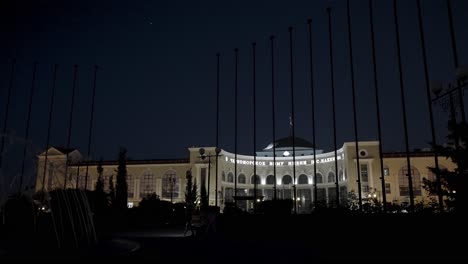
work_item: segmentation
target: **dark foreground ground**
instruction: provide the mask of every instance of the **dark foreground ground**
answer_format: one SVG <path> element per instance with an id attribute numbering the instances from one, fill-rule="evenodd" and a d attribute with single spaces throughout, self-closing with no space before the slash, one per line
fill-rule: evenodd
<path id="1" fill-rule="evenodd" d="M 407 214 L 391 215 L 357 215 L 328 214 L 320 215 L 267 216 L 263 215 L 225 216 L 221 215 L 218 220 L 216 230 L 195 236 L 183 236 L 184 227 L 174 226 L 164 228 L 130 229 L 114 233 L 106 239 L 102 239 L 96 247 L 79 250 L 59 251 L 47 246 L 47 240 L 38 238 L 28 241 L 8 241 L 3 238 L 0 256 L 0 260 L 90 260 L 95 259 L 118 260 L 130 263 L 136 261 L 145 260 L 156 263 L 312 263 L 369 261 L 376 262 L 385 262 L 390 261 L 398 263 L 405 261 L 420 262 L 436 261 L 442 263 L 457 261 L 468 262 L 468 220 L 454 215 L 411 215 Z"/>

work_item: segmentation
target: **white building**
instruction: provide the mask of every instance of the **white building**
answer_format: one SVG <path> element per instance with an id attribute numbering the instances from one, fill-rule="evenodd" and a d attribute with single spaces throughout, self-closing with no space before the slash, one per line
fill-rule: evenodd
<path id="1" fill-rule="evenodd" d="M 346 142 L 336 151 L 337 171 L 335 167 L 335 151 L 329 152 L 314 149 L 311 143 L 301 138 L 295 138 L 295 149 L 292 148 L 292 138 L 288 137 L 275 141 L 276 157 L 273 157 L 273 143 L 257 153 L 256 164 L 257 185 L 254 176 L 254 156 L 243 155 L 232 153 L 221 149 L 218 156 L 218 171 L 216 175 L 216 153 L 214 147 L 204 147 L 204 158 L 200 154 L 200 148 L 189 148 L 189 157 L 185 159 L 169 160 L 127 160 L 128 201 L 130 206 L 137 205 L 141 199 L 151 193 L 155 193 L 162 199 L 174 202 L 183 202 L 186 184 L 186 172 L 190 170 L 199 187 L 203 181 L 209 189 L 209 205 L 217 204 L 223 208 L 228 202 L 234 202 L 234 193 L 237 188 L 237 205 L 244 210 L 251 210 L 254 201 L 274 199 L 274 188 L 278 199 L 296 199 L 298 212 L 309 212 L 314 204 L 315 193 L 320 204 L 331 206 L 336 204 L 336 186 L 338 186 L 340 203 L 345 203 L 349 192 L 358 192 L 355 143 Z M 409 201 L 406 155 L 402 153 L 387 153 L 383 155 L 385 190 L 382 189 L 381 173 L 378 141 L 358 142 L 361 185 L 361 193 L 364 200 L 374 196 L 380 201 L 384 190 L 388 202 L 400 203 Z M 62 148 L 50 147 L 47 156 L 47 168 L 44 175 L 45 152 L 39 155 L 36 190 L 40 191 L 45 180 L 45 190 L 68 187 L 66 188 L 84 187 L 87 169 L 88 173 L 87 189 L 93 189 L 97 178 L 97 161 L 91 161 L 87 166 L 78 150 L 67 150 Z M 434 166 L 434 156 L 427 152 L 412 152 L 411 157 L 411 169 L 415 202 L 429 202 L 431 198 L 422 187 L 422 178 L 435 179 L 428 167 Z M 110 177 L 115 184 L 117 161 L 103 161 L 103 176 L 106 190 L 108 189 Z M 454 169 L 454 164 L 444 157 L 439 157 L 440 168 Z M 70 164 L 65 168 L 67 153 Z M 65 183 L 64 175 L 66 168 L 68 176 Z M 295 170 L 293 164 L 293 155 L 295 151 Z M 316 174 L 313 172 L 316 164 Z M 338 174 L 338 184 L 335 181 Z M 256 189 L 257 196 L 253 197 Z M 293 196 L 296 188 L 296 197 Z"/>

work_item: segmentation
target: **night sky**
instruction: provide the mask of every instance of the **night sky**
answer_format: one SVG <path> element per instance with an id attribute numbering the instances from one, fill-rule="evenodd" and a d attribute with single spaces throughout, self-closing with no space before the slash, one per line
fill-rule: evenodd
<path id="1" fill-rule="evenodd" d="M 39 61 L 30 133 L 29 161 L 45 147 L 53 68 L 56 62 L 59 66 L 51 139 L 51 145 L 66 146 L 74 63 L 78 65 L 78 78 L 71 145 L 86 155 L 91 103 L 93 65 L 98 65 L 96 104 L 93 131 L 92 158 L 116 159 L 119 146 L 125 146 L 131 159 L 184 158 L 188 156 L 188 146 L 215 146 L 216 74 L 216 53 L 221 52 L 220 147 L 234 153 L 234 48 L 239 48 L 239 94 L 238 153 L 253 154 L 252 59 L 252 42 L 257 42 L 257 151 L 271 143 L 271 92 L 270 35 L 276 35 L 276 138 L 287 137 L 290 109 L 289 39 L 288 26 L 294 26 L 295 135 L 312 141 L 307 18 L 313 18 L 314 87 L 316 91 L 317 147 L 326 151 L 333 151 L 327 6 L 332 5 L 332 16 L 338 145 L 354 140 L 346 11 L 346 1 L 174 1 L 58 1 L 51 0 L 39 1 L 19 0 L 0 3 L 1 30 L 0 57 L 0 119 L 3 127 L 11 58 L 17 60 L 8 126 L 9 138 L 5 151 L 4 173 L 13 177 L 20 169 L 18 162 L 22 157 L 29 95 L 34 61 Z M 385 151 L 405 151 L 404 142 L 392 0 L 375 1 L 375 22 L 379 89 L 381 96 L 383 146 Z M 400 1 L 398 5 L 406 102 L 408 111 L 409 140 L 411 149 L 428 147 L 430 135 L 416 8 L 416 1 Z M 351 4 L 355 75 L 357 93 L 359 140 L 377 140 L 377 132 L 371 58 L 368 1 L 354 0 Z M 422 2 L 429 65 L 430 79 L 446 83 L 455 80 L 445 0 L 426 0 Z M 453 0 L 456 39 L 460 64 L 468 64 L 466 15 L 468 1 Z M 443 141 L 448 114 L 435 105 L 436 128 L 439 141 Z"/>

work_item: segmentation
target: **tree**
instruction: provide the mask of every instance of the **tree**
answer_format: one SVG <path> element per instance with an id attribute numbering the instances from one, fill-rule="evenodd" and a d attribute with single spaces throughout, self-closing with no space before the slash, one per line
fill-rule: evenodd
<path id="1" fill-rule="evenodd" d="M 109 194 L 110 204 L 114 207 L 116 203 L 115 199 L 116 199 L 115 187 L 114 186 L 113 179 L 113 175 L 111 175 L 109 179 Z"/>
<path id="2" fill-rule="evenodd" d="M 127 203 L 128 197 L 127 190 L 128 192 L 128 187 L 126 179 L 127 174 L 126 161 L 126 154 L 127 150 L 125 148 L 121 147 L 119 151 L 118 166 L 117 171 L 116 194 L 116 209 L 124 211 L 127 209 Z"/>
<path id="3" fill-rule="evenodd" d="M 103 170 L 102 164 L 103 162 L 102 158 L 101 158 L 98 163 L 97 168 L 98 177 L 95 186 L 94 196 L 95 200 L 95 206 L 96 212 L 103 212 L 106 208 L 108 205 L 108 199 L 106 194 L 104 191 Z"/>
<path id="4" fill-rule="evenodd" d="M 207 194 L 206 185 L 203 181 L 201 185 L 200 196 L 200 209 L 203 210 L 208 209 L 208 198 Z"/>
<path id="5" fill-rule="evenodd" d="M 467 181 L 468 175 L 467 171 L 468 159 L 468 151 L 467 147 L 468 137 L 468 126 L 465 122 L 457 123 L 454 119 L 450 119 L 448 126 L 449 132 L 447 136 L 448 141 L 447 144 L 443 146 L 437 145 L 434 148 L 440 155 L 452 160 L 452 162 L 456 164 L 456 168 L 452 171 L 446 170 L 440 170 L 439 175 L 441 184 L 442 194 L 445 198 L 445 204 L 449 211 L 450 210 L 455 209 L 461 213 L 466 212 L 468 207 L 467 194 Z M 423 179 L 423 186 L 431 195 L 437 195 L 438 187 L 436 181 L 432 181 L 428 179 Z M 436 168 L 430 167 L 429 169 L 436 175 Z"/>
<path id="6" fill-rule="evenodd" d="M 185 200 L 187 207 L 191 207 L 193 208 L 196 202 L 197 198 L 196 182 L 194 183 L 192 182 L 192 178 L 193 178 L 190 170 L 187 170 L 186 174 L 186 178 L 187 182 L 186 185 Z"/>

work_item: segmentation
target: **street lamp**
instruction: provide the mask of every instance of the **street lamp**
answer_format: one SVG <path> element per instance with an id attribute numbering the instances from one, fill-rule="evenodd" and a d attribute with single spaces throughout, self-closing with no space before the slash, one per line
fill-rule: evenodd
<path id="1" fill-rule="evenodd" d="M 204 148 L 200 148 L 199 151 L 200 156 L 202 160 L 205 160 L 206 157 L 208 157 L 208 178 L 207 195 L 208 203 L 209 205 L 210 187 L 210 179 L 211 157 L 219 157 L 219 153 L 221 152 L 221 149 L 217 147 L 215 149 L 215 155 L 207 154 L 205 154 L 205 150 Z M 216 205 L 217 203 L 217 192 L 218 194 L 217 185 L 218 177 L 218 173 L 216 170 L 216 186 L 215 195 Z"/>

